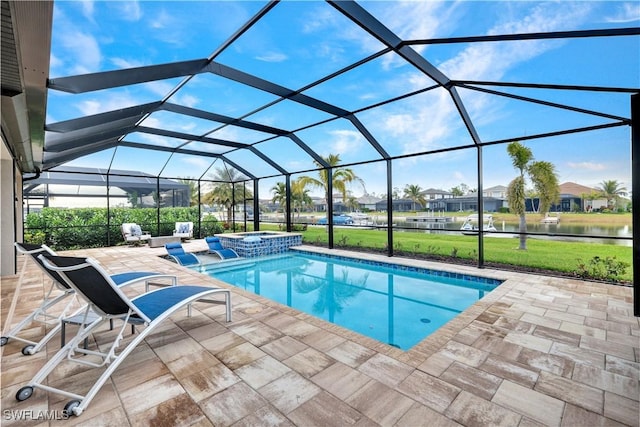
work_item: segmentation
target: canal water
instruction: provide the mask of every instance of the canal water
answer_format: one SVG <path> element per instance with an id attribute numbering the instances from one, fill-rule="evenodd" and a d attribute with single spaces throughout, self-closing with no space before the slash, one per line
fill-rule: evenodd
<path id="1" fill-rule="evenodd" d="M 632 238 L 632 227 L 629 225 L 579 225 L 561 222 L 558 224 L 527 224 L 527 233 L 544 233 L 553 234 L 553 236 L 528 236 L 531 238 L 535 238 L 572 241 L 587 241 L 593 243 L 598 243 L 619 245 L 626 246 L 632 246 L 632 241 L 619 238 Z M 395 226 L 408 229 L 406 230 L 427 231 L 434 233 L 441 231 L 459 231 L 463 223 L 457 222 L 439 223 L 435 224 L 419 222 L 398 222 Z M 493 224 L 499 232 L 493 235 L 497 237 L 511 237 L 518 234 L 518 224 L 497 221 Z M 581 238 L 580 235 L 589 236 L 598 236 L 598 238 Z M 573 235 L 571 237 L 561 235 Z"/>

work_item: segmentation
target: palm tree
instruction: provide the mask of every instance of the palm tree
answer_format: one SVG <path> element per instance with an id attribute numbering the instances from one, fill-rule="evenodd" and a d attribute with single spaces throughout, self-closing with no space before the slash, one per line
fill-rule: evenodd
<path id="1" fill-rule="evenodd" d="M 404 189 L 403 197 L 411 199 L 413 203 L 413 210 L 416 211 L 416 203 L 420 203 L 422 206 L 426 206 L 426 200 L 421 188 L 419 185 L 411 185 L 407 184 Z"/>
<path id="2" fill-rule="evenodd" d="M 308 192 L 309 192 L 302 176 L 291 183 L 291 206 L 294 212 L 298 212 L 298 217 L 300 212 L 305 207 L 303 206 L 312 204 L 312 200 Z M 286 207 L 287 194 L 286 193 L 286 186 L 284 182 L 278 182 L 269 190 L 274 194 L 272 200 L 273 203 L 278 203 L 282 208 L 286 219 L 288 214 Z"/>
<path id="3" fill-rule="evenodd" d="M 450 191 L 454 197 L 459 197 L 463 196 L 468 193 L 470 189 L 468 185 L 464 183 L 462 183 L 459 185 L 451 188 Z"/>
<path id="4" fill-rule="evenodd" d="M 287 196 L 286 191 L 286 186 L 284 182 L 277 182 L 270 190 L 273 194 L 271 201 L 280 205 L 286 217 L 287 212 L 286 209 L 286 200 Z"/>
<path id="5" fill-rule="evenodd" d="M 198 187 L 196 181 L 189 177 L 185 178 L 178 179 L 179 182 L 183 184 L 188 185 L 189 189 L 190 199 L 190 206 L 197 206 L 198 204 Z"/>
<path id="6" fill-rule="evenodd" d="M 334 191 L 339 191 L 343 198 L 343 202 L 347 200 L 349 183 L 358 182 L 364 187 L 364 182 L 350 168 L 338 167 L 341 160 L 338 154 L 330 154 L 326 157 L 322 157 L 332 170 L 332 184 Z M 328 194 L 328 173 L 327 169 L 320 169 L 318 178 L 303 176 L 298 179 L 304 187 L 310 185 L 324 190 L 325 200 L 328 204 L 329 199 L 332 195 Z M 319 167 L 323 167 L 318 162 L 314 162 Z"/>
<path id="7" fill-rule="evenodd" d="M 359 209 L 360 205 L 357 198 L 353 196 L 349 196 L 345 204 L 351 211 L 356 211 Z"/>
<path id="8" fill-rule="evenodd" d="M 510 210 L 520 216 L 519 217 L 520 244 L 519 249 L 526 250 L 526 234 L 527 229 L 525 211 L 526 213 L 526 175 L 531 180 L 535 191 L 539 194 L 539 212 L 543 215 L 548 212 L 552 204 L 557 201 L 559 197 L 558 178 L 553 164 L 545 161 L 534 161 L 533 153 L 529 148 L 516 141 L 511 143 L 507 147 L 507 151 L 512 160 L 513 166 L 519 171 L 519 175 L 512 180 L 508 187 L 507 196 Z"/>
<path id="9" fill-rule="evenodd" d="M 203 202 L 210 204 L 217 204 L 225 207 L 227 214 L 227 221 L 231 222 L 233 218 L 233 207 L 237 204 L 243 202 L 247 198 L 252 198 L 252 192 L 243 184 L 238 188 L 233 189 L 233 183 L 241 180 L 245 178 L 241 173 L 233 168 L 222 167 L 215 170 L 211 178 L 212 180 L 216 181 L 213 185 L 213 190 L 203 196 Z"/>
<path id="10" fill-rule="evenodd" d="M 310 205 L 313 203 L 311 197 L 308 193 L 309 193 L 309 189 L 306 188 L 307 186 L 303 177 L 294 180 L 291 184 L 291 202 L 293 210 L 298 213 L 298 218 L 301 211 L 305 205 Z"/>
<path id="11" fill-rule="evenodd" d="M 622 196 L 626 196 L 627 192 L 627 188 L 623 186 L 616 180 L 606 180 L 600 183 L 600 187 L 598 189 L 601 193 L 602 197 L 607 198 L 607 205 L 609 209 L 613 209 L 617 203 L 618 199 Z"/>

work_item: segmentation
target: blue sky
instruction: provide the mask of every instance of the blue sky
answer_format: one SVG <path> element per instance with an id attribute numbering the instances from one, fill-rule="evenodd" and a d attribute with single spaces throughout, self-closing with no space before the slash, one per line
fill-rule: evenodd
<path id="1" fill-rule="evenodd" d="M 265 2 L 60 1 L 55 3 L 50 77 L 58 77 L 204 58 L 211 54 L 263 6 Z M 419 53 L 451 79 L 627 87 L 640 87 L 640 37 L 624 37 L 413 46 Z M 298 91 L 322 77 L 381 50 L 382 45 L 327 4 L 319 1 L 283 1 L 214 61 Z M 364 1 L 359 4 L 404 40 L 481 35 L 633 27 L 640 25 L 640 3 L 619 1 L 545 2 L 413 1 L 405 2 Z M 390 155 L 397 156 L 471 144 L 471 140 L 448 93 L 440 88 L 394 103 L 362 112 L 356 115 Z M 594 187 L 604 180 L 617 180 L 631 190 L 629 130 L 628 126 L 526 142 L 537 159 L 554 162 L 561 182 L 570 181 Z M 483 142 L 611 122 L 598 117 L 459 88 L 460 95 Z M 332 80 L 308 89 L 304 94 L 352 111 L 432 85 L 433 81 L 392 52 Z M 179 78 L 74 95 L 49 90 L 47 124 L 163 99 L 183 79 Z M 134 170 L 171 177 L 201 177 L 222 164 L 207 158 L 118 147 L 74 160 L 69 165 Z M 229 116 L 244 116 L 277 98 L 209 73 L 197 75 L 168 101 Z M 446 189 L 462 183 L 476 187 L 476 150 L 460 150 L 441 154 L 396 160 L 393 164 L 393 187 L 403 188 L 407 184 Z M 319 154 L 338 153 L 346 164 L 381 158 L 349 121 L 341 119 L 295 133 Z M 506 88 L 490 88 L 505 92 L 630 117 L 629 94 Z M 292 131 L 328 119 L 330 115 L 288 100 L 248 116 L 247 120 Z M 288 139 L 278 138 L 255 146 L 290 171 L 313 169 L 312 159 Z M 503 144 L 483 149 L 484 186 L 507 185 L 515 175 Z M 201 135 L 220 127 L 216 123 L 165 112 L 154 113 L 141 125 Z M 351 167 L 365 182 L 368 193 L 385 193 L 386 167 L 384 161 Z M 264 140 L 270 135 L 227 125 L 208 136 L 246 143 Z M 227 156 L 259 176 L 275 175 L 275 170 L 257 157 L 235 151 Z M 174 146 L 187 142 L 138 132 L 127 137 L 126 141 Z M 261 179 L 261 198 L 269 198 L 268 189 L 281 178 Z M 221 150 L 193 142 L 184 147 L 217 153 Z M 352 190 L 357 197 L 364 191 L 356 186 Z"/>

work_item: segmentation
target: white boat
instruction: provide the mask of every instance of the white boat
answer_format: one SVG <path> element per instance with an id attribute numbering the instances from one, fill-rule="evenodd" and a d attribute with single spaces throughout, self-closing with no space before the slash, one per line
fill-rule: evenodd
<path id="1" fill-rule="evenodd" d="M 554 216 L 550 216 L 549 213 L 546 213 L 545 216 L 540 222 L 544 224 L 558 224 L 560 221 L 560 215 L 559 213 Z"/>
<path id="2" fill-rule="evenodd" d="M 356 211 L 356 212 L 349 213 L 349 215 L 353 220 L 353 225 L 360 226 L 371 226 L 375 225 L 374 221 L 372 220 L 371 216 L 367 215 L 367 214 Z"/>
<path id="3" fill-rule="evenodd" d="M 478 219 L 478 214 L 473 214 L 468 216 L 461 227 L 462 234 L 476 234 L 479 232 Z M 493 232 L 497 230 L 494 224 L 492 215 L 484 214 L 483 218 L 485 222 L 483 228 L 483 232 Z"/>

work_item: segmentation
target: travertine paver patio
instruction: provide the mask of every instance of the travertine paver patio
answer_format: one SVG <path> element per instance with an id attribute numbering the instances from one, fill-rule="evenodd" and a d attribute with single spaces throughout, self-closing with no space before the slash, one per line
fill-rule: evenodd
<path id="1" fill-rule="evenodd" d="M 14 395 L 60 346 L 57 337 L 48 344 L 47 350 L 32 356 L 21 356 L 22 343 L 12 341 L 2 349 L 2 425 L 38 426 L 53 425 L 113 426 L 164 425 L 232 426 L 295 425 L 303 426 L 446 425 L 538 426 L 639 425 L 640 333 L 639 320 L 632 313 L 632 288 L 589 282 L 407 260 L 410 264 L 507 279 L 503 285 L 407 353 L 233 287 L 233 323 L 225 323 L 222 307 L 197 306 L 192 318 L 177 313 L 130 355 L 82 415 L 68 420 L 34 419 L 48 411 L 61 411 L 67 399 L 38 390 L 28 401 L 16 402 Z M 158 257 L 165 249 L 115 247 L 67 252 L 95 257 L 112 273 L 143 269 L 176 273 L 181 283 L 227 286 Z M 34 306 L 43 295 L 42 273 L 30 267 L 15 320 Z M 92 370 L 75 367 L 65 369 L 50 378 L 51 383 L 68 385 L 80 392 L 97 377 Z M 4 277 L 1 282 L 3 327 L 18 277 Z M 189 252 L 207 249 L 203 241 L 197 239 L 184 245 Z M 94 335 L 93 346 L 113 335 L 106 329 Z M 126 291 L 133 294 L 142 292 L 141 286 Z"/>

